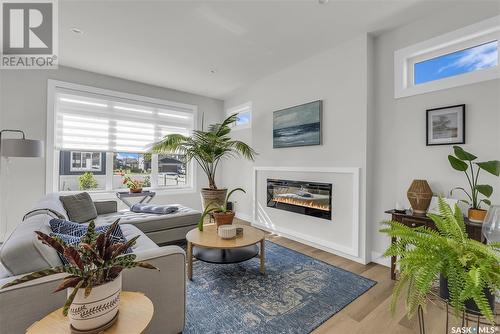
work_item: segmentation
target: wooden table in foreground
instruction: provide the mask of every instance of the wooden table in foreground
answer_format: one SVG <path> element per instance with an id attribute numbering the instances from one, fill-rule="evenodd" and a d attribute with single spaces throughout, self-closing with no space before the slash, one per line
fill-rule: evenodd
<path id="1" fill-rule="evenodd" d="M 196 228 L 188 232 L 186 236 L 187 244 L 187 262 L 188 260 L 187 273 L 188 279 L 192 280 L 193 268 L 193 256 L 199 260 L 210 263 L 225 264 L 242 262 L 250 259 L 258 255 L 260 259 L 260 273 L 265 274 L 265 232 L 250 226 L 237 225 L 244 229 L 243 235 L 232 239 L 223 239 L 218 236 L 216 225 L 204 225 L 204 231 L 200 231 Z M 260 253 L 257 245 L 260 244 Z"/>
<path id="2" fill-rule="evenodd" d="M 106 334 L 139 334 L 144 332 L 148 326 L 154 314 L 154 307 L 150 299 L 142 293 L 136 292 L 127 292 L 123 291 L 120 296 L 120 302 L 118 318 L 113 326 L 101 333 Z M 70 334 L 71 332 L 68 319 L 62 315 L 62 308 L 60 308 L 35 323 L 28 328 L 26 334 Z"/>

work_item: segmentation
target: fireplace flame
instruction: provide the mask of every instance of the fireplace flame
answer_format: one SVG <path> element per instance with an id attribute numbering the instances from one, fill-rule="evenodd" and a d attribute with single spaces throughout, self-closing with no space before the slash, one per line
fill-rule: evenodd
<path id="1" fill-rule="evenodd" d="M 278 202 L 289 204 L 306 207 L 320 210 L 325 211 L 330 211 L 330 205 L 328 204 L 323 204 L 310 200 L 299 199 L 287 197 L 273 197 L 273 201 Z"/>

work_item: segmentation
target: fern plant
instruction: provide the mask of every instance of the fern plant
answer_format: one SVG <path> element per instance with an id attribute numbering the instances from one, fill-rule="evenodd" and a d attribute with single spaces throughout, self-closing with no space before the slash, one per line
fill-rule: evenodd
<path id="1" fill-rule="evenodd" d="M 126 250 L 133 246 L 139 236 L 137 236 L 124 243 L 112 243 L 111 232 L 118 226 L 119 218 L 103 233 L 96 233 L 94 221 L 90 222 L 86 233 L 81 240 L 79 244 L 75 246 L 69 245 L 59 238 L 50 236 L 40 231 L 35 231 L 39 239 L 44 244 L 53 248 L 66 259 L 69 264 L 43 270 L 26 275 L 2 286 L 2 289 L 12 286 L 48 276 L 61 273 L 65 273 L 69 274 L 54 292 L 57 292 L 71 287 L 75 288 L 67 299 L 63 309 L 63 315 L 67 316 L 70 307 L 76 295 L 77 291 L 81 288 L 85 289 L 85 297 L 88 297 L 94 287 L 113 281 L 120 274 L 123 269 L 136 267 L 140 267 L 148 269 L 159 269 L 145 262 L 136 261 L 136 254 L 125 254 Z"/>
<path id="2" fill-rule="evenodd" d="M 402 292 L 406 292 L 406 310 L 409 317 L 415 314 L 419 306 L 425 308 L 427 296 L 435 282 L 441 273 L 447 280 L 450 295 L 449 302 L 457 315 L 465 310 L 465 301 L 473 300 L 482 314 L 490 321 L 494 322 L 493 312 L 484 293 L 487 288 L 494 295 L 500 288 L 500 271 L 499 258 L 500 243 L 493 243 L 486 245 L 469 238 L 466 233 L 463 215 L 459 207 L 455 205 L 454 211 L 441 197 L 439 203 L 440 215 L 431 214 L 427 215 L 435 222 L 437 230 L 433 230 L 425 226 L 411 228 L 398 222 L 393 221 L 385 222 L 385 227 L 379 231 L 397 239 L 385 252 L 384 256 L 397 256 L 400 269 L 399 279 L 394 288 L 391 305 L 391 309 L 394 313 L 396 304 Z"/>

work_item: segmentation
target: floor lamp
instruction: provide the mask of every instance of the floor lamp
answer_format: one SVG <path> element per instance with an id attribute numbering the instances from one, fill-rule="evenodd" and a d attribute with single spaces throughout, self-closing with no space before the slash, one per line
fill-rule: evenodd
<path id="1" fill-rule="evenodd" d="M 44 146 L 43 141 L 26 139 L 25 133 L 20 130 L 5 129 L 0 131 L 0 189 L 2 180 L 1 167 L 2 157 L 8 158 L 12 157 L 29 158 L 38 158 L 44 156 Z M 2 230 L 2 237 L 6 237 L 7 227 L 5 217 L 6 215 L 2 212 L 0 215 L 0 227 L 3 218 L 5 227 Z M 6 133 L 13 133 L 20 134 L 22 138 L 16 138 L 2 139 L 2 136 Z M 3 202 L 0 193 L 0 211 L 3 211 Z"/>

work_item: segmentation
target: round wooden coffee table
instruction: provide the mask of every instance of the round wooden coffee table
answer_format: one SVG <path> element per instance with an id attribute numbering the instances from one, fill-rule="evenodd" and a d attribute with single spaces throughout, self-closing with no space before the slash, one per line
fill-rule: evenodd
<path id="1" fill-rule="evenodd" d="M 122 291 L 120 295 L 120 301 L 119 314 L 115 323 L 109 328 L 103 331 L 95 331 L 104 334 L 117 334 L 122 333 L 139 334 L 144 332 L 152 319 L 154 312 L 154 307 L 150 299 L 140 292 L 132 292 Z M 30 334 L 44 334 L 48 333 L 55 334 L 68 334 L 72 333 L 69 323 L 68 318 L 62 315 L 62 308 L 60 308 L 30 326 L 25 333 Z"/>
<path id="2" fill-rule="evenodd" d="M 200 231 L 196 228 L 188 232 L 186 236 L 187 244 L 187 258 L 188 263 L 187 272 L 188 279 L 192 280 L 193 264 L 193 257 L 204 262 L 222 264 L 237 263 L 246 261 L 258 255 L 260 259 L 260 272 L 265 274 L 265 233 L 258 229 L 248 226 L 237 226 L 243 228 L 243 235 L 230 239 L 223 239 L 218 236 L 216 225 L 204 225 L 204 231 Z M 257 244 L 260 244 L 260 252 Z"/>

